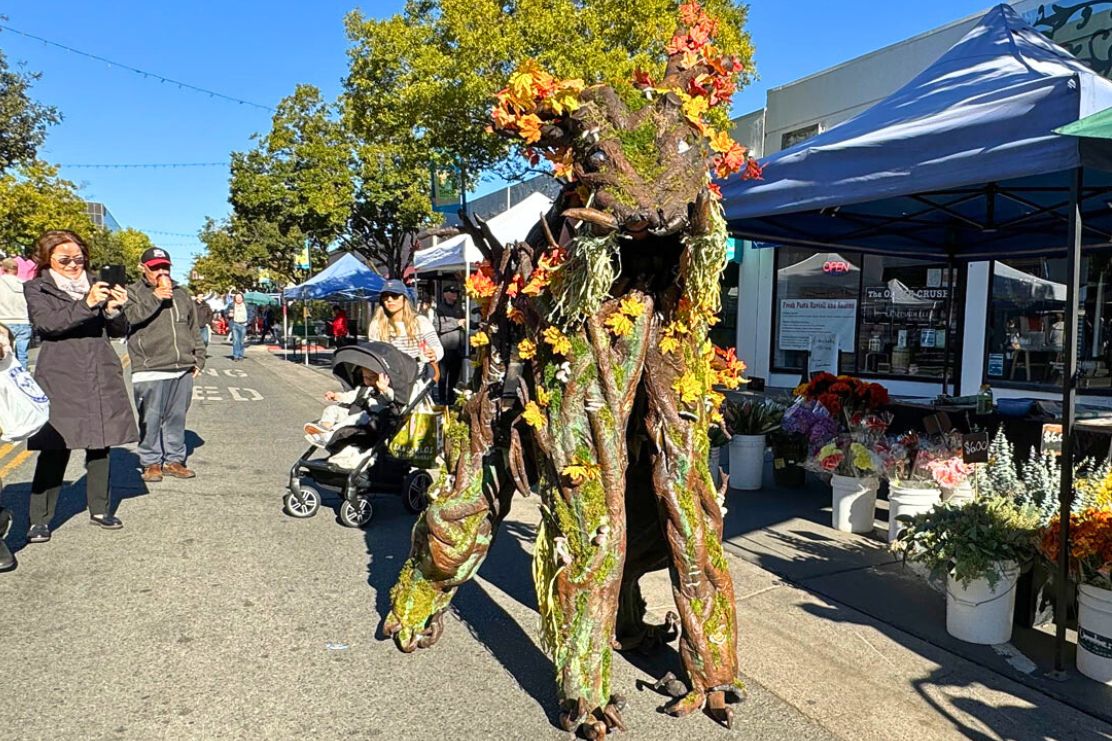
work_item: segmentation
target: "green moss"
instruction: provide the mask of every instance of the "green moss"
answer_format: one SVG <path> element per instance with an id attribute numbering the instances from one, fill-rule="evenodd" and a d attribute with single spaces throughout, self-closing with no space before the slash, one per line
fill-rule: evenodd
<path id="1" fill-rule="evenodd" d="M 722 592 L 716 592 L 714 596 L 710 615 L 704 623 L 704 631 L 713 661 L 717 665 L 721 665 L 724 658 L 722 648 L 732 645 L 731 634 L 734 630 L 733 615 L 733 605 Z"/>
<path id="2" fill-rule="evenodd" d="M 572 356 L 576 358 L 580 358 L 588 356 L 591 354 L 590 346 L 582 336 L 577 334 L 569 338 L 572 349 Z"/>
<path id="3" fill-rule="evenodd" d="M 650 182 L 657 180 L 664 172 L 664 168 L 657 143 L 657 127 L 651 119 L 635 129 L 629 130 L 618 130 L 616 133 L 619 139 L 623 153 L 631 166 L 645 181 Z"/>
<path id="4" fill-rule="evenodd" d="M 624 364 L 619 363 L 614 365 L 614 374 L 615 382 L 619 390 L 624 388 L 628 372 Z"/>
<path id="5" fill-rule="evenodd" d="M 422 576 L 412 560 L 407 560 L 397 581 L 390 593 L 393 610 L 403 625 L 414 630 L 421 630 L 429 618 L 438 610 L 444 593 L 435 587 Z"/>

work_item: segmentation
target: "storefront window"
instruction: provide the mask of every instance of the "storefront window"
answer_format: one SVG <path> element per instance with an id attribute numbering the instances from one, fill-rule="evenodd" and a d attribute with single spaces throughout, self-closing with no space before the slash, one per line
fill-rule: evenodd
<path id="1" fill-rule="evenodd" d="M 1064 334 L 1065 330 L 1067 264 L 1065 259 L 1033 259 L 1000 260 L 993 263 L 985 373 L 989 383 L 1014 383 L 1022 385 L 1057 386 L 1062 383 Z M 1102 254 L 1082 258 L 1079 301 L 1078 336 L 1079 389 L 1112 389 L 1112 343 L 1110 339 L 1112 328 L 1112 255 Z"/>
<path id="2" fill-rule="evenodd" d="M 807 250 L 783 247 L 777 249 L 776 311 L 773 332 L 773 370 L 788 372 L 801 371 L 806 357 L 810 371 L 827 370 L 840 372 L 941 381 L 948 366 L 950 380 L 957 378 L 956 366 L 960 357 L 961 311 L 964 300 L 961 269 L 950 270 L 947 266 L 903 258 L 842 253 L 817 253 Z"/>
<path id="3" fill-rule="evenodd" d="M 780 371 L 801 371 L 809 353 L 808 369 L 847 373 L 856 372 L 856 326 L 861 285 L 860 256 L 837 253 L 821 253 L 782 246 L 776 250 L 777 273 L 775 319 L 773 330 L 773 369 Z"/>
<path id="4" fill-rule="evenodd" d="M 947 266 L 902 258 L 864 256 L 862 278 L 861 322 L 858 340 L 858 366 L 863 373 L 914 377 L 941 381 L 946 370 L 950 379 L 956 378 L 955 365 L 960 355 L 960 301 L 951 308 L 950 295 L 953 290 L 961 298 L 960 269 L 951 270 Z"/>

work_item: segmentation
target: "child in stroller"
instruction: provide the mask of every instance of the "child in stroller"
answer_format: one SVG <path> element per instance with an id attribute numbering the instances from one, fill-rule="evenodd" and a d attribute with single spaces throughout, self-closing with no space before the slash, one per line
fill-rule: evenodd
<path id="1" fill-rule="evenodd" d="M 370 342 L 341 348 L 333 355 L 332 372 L 348 391 L 325 396 L 340 403 L 325 409 L 320 421 L 305 425 L 305 433 L 312 445 L 291 468 L 288 492 L 284 499 L 286 513 L 296 517 L 310 517 L 320 508 L 319 486 L 340 488 L 343 499 L 340 510 L 340 521 L 347 526 L 363 526 L 371 517 L 370 490 L 400 488 L 406 508 L 413 512 L 419 512 L 425 506 L 425 492 L 433 481 L 430 473 L 390 454 L 388 446 L 415 408 L 427 399 L 433 385 L 431 369 L 386 343 Z M 330 454 L 327 459 L 316 455 L 322 448 Z"/>

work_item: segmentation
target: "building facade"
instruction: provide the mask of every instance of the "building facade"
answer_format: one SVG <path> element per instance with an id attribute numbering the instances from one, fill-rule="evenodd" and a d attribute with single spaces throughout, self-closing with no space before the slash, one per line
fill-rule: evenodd
<path id="1" fill-rule="evenodd" d="M 94 225 L 106 228 L 110 231 L 118 231 L 122 228 L 104 204 L 97 202 L 86 202 L 86 209 L 87 213 Z"/>
<path id="2" fill-rule="evenodd" d="M 814 371 L 812 336 L 832 337 L 834 349 L 821 366 L 878 380 L 896 394 L 929 397 L 945 391 L 973 395 L 987 382 L 997 395 L 1052 398 L 1060 393 L 1066 259 L 1023 258 L 978 262 L 956 268 L 899 257 L 823 252 L 792 247 L 758 248 L 746 242 L 736 257 L 740 264 L 735 334 L 738 353 L 749 365 L 749 375 L 764 378 L 771 387 L 794 387 L 807 363 Z M 904 85 L 961 39 L 981 19 L 979 13 L 767 92 L 766 108 L 735 119 L 733 135 L 761 158 L 797 144 L 860 113 Z M 1090 402 L 1112 405 L 1112 254 L 1086 255 L 1082 273 L 1079 392 Z M 1112 76 L 1112 0 L 1055 4 L 1023 0 L 1011 3 L 1024 19 L 1106 77 Z"/>

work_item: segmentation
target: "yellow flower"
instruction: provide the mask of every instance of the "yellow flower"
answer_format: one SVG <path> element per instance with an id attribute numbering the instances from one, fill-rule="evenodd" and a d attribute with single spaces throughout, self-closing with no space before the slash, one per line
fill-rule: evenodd
<path id="1" fill-rule="evenodd" d="M 674 382 L 672 387 L 683 403 L 692 403 L 702 398 L 705 390 L 696 376 L 689 372 L 683 375 Z"/>
<path id="2" fill-rule="evenodd" d="M 579 485 L 586 481 L 599 479 L 601 469 L 599 465 L 588 458 L 577 455 L 572 463 L 562 469 L 561 473 L 571 479 L 574 484 Z"/>
<path id="3" fill-rule="evenodd" d="M 629 316 L 621 312 L 614 312 L 604 323 L 609 329 L 611 333 L 617 337 L 623 337 L 629 335 L 633 328 L 633 324 Z"/>
<path id="4" fill-rule="evenodd" d="M 470 343 L 472 347 L 482 347 L 490 344 L 490 340 L 485 331 L 478 331 L 471 336 Z"/>
<path id="5" fill-rule="evenodd" d="M 629 296 L 622 299 L 619 310 L 623 314 L 631 318 L 636 318 L 642 315 L 644 310 L 644 305 L 635 297 Z"/>
<path id="6" fill-rule="evenodd" d="M 551 398 L 551 394 L 542 386 L 536 386 L 536 393 L 537 401 L 541 407 L 548 408 Z"/>
<path id="7" fill-rule="evenodd" d="M 854 466 L 859 469 L 864 471 L 873 470 L 874 466 L 873 458 L 869 450 L 863 445 L 859 443 L 852 443 L 850 449 Z"/>
<path id="8" fill-rule="evenodd" d="M 530 401 L 526 406 L 522 415 L 523 419 L 531 426 L 536 429 L 543 429 L 546 425 L 546 421 L 545 416 L 536 402 Z"/>
<path id="9" fill-rule="evenodd" d="M 536 352 L 536 344 L 530 339 L 527 338 L 522 340 L 518 345 L 518 353 L 520 358 L 526 360 L 535 358 Z"/>
<path id="10" fill-rule="evenodd" d="M 543 333 L 543 338 L 546 343 L 552 347 L 554 353 L 562 355 L 567 355 L 571 350 L 571 343 L 569 338 L 558 328 L 554 326 L 548 326 Z"/>

